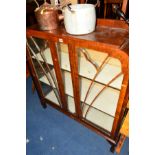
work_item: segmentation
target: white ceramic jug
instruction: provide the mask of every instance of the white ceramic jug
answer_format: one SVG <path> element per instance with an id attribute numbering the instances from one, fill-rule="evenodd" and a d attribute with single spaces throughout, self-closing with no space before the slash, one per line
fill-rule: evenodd
<path id="1" fill-rule="evenodd" d="M 64 23 L 66 31 L 70 34 L 77 35 L 85 34 L 93 32 L 95 30 L 96 22 L 96 15 L 95 6 L 92 4 L 73 4 L 75 5 L 70 5 L 69 7 L 65 7 L 64 12 L 63 10 L 64 19 Z M 70 9 L 68 8 L 70 7 Z"/>

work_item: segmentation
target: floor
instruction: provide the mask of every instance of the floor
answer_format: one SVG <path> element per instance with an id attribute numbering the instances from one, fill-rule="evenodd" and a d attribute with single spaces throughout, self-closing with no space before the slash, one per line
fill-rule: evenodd
<path id="1" fill-rule="evenodd" d="M 49 106 L 44 110 L 41 105 L 36 90 L 34 94 L 32 92 L 32 81 L 30 77 L 26 81 L 26 105 L 27 103 L 26 110 L 26 147 L 27 155 L 116 155 L 116 153 L 112 153 L 109 151 L 110 145 L 106 140 L 89 129 L 78 123 L 62 113 L 56 110 Z M 121 151 L 119 155 L 129 155 L 129 139 L 127 138 Z"/>

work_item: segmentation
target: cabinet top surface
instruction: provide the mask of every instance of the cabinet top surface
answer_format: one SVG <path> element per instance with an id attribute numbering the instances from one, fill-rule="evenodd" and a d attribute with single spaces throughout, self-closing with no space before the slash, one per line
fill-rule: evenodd
<path id="1" fill-rule="evenodd" d="M 53 36 L 61 38 L 67 37 L 69 39 L 79 40 L 86 41 L 92 41 L 98 43 L 100 43 L 117 48 L 118 48 L 129 51 L 128 50 L 129 42 L 129 33 L 128 28 L 125 23 L 122 22 L 124 21 L 108 20 L 99 20 L 98 19 L 97 24 L 95 31 L 91 33 L 82 35 L 72 35 L 67 33 L 65 29 L 64 25 L 61 25 L 56 29 L 49 31 L 41 31 L 37 25 L 30 26 L 32 27 L 27 28 L 27 31 L 31 33 L 31 35 L 37 36 L 35 35 L 37 34 L 40 36 L 44 34 L 44 35 Z"/>

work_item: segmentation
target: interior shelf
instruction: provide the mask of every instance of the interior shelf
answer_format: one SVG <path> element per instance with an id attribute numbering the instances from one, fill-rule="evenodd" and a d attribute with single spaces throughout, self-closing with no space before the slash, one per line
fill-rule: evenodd
<path id="1" fill-rule="evenodd" d="M 107 131 L 111 132 L 113 124 L 114 118 L 96 109 L 92 107 L 91 107 L 86 117 L 86 121 L 87 120 L 93 123 L 94 124 L 95 124 L 100 127 L 107 130 Z M 89 106 L 87 105 L 85 105 L 84 108 L 83 117 L 84 117 L 87 110 Z"/>
<path id="2" fill-rule="evenodd" d="M 66 95 L 67 97 L 68 109 L 71 113 L 75 113 L 76 112 L 75 109 L 75 105 L 74 98 L 70 96 Z M 45 97 L 47 99 L 58 105 L 59 105 L 59 103 L 54 93 L 54 91 L 50 91 Z"/>
<path id="3" fill-rule="evenodd" d="M 105 129 L 110 132 L 111 131 L 114 119 L 114 118 L 96 109 L 92 107 L 91 107 L 86 117 L 86 121 L 87 120 L 100 127 L 104 129 Z M 69 96 L 67 96 L 68 104 L 68 109 L 71 113 L 75 113 L 75 107 L 74 98 L 73 98 Z M 45 98 L 53 102 L 58 105 L 59 105 L 58 101 L 53 91 L 52 91 L 48 93 Z M 89 106 L 85 104 L 83 113 L 83 117 L 85 116 L 86 110 L 87 110 Z"/>
<path id="4" fill-rule="evenodd" d="M 103 68 L 96 78 L 95 81 L 103 84 L 106 84 L 114 77 L 119 73 L 121 72 L 121 67 L 114 65 L 112 65 L 108 63 L 107 62 L 104 68 Z M 80 57 L 79 60 L 79 75 L 85 77 L 92 80 L 96 73 L 96 70 L 92 64 L 83 57 Z M 70 71 L 70 65 L 68 52 L 65 52 L 61 51 L 60 54 L 60 64 L 62 69 L 68 71 Z M 115 81 L 110 84 L 110 86 L 120 90 L 121 88 L 122 81 L 123 79 L 123 75 L 122 75 L 115 80 Z M 53 62 L 51 56 L 50 50 L 48 47 L 46 50 L 45 48 L 44 54 L 47 60 L 47 63 L 53 65 Z M 43 60 L 41 57 L 41 56 L 39 52 L 37 55 L 40 61 L 44 61 Z M 101 64 L 101 62 L 98 62 L 96 61 L 97 64 Z M 103 58 L 102 62 L 104 60 Z"/>
<path id="5" fill-rule="evenodd" d="M 42 82 L 47 84 L 50 85 L 50 84 L 47 78 L 45 75 L 39 78 L 39 81 L 43 82 Z M 51 77 L 49 72 L 47 73 L 48 77 L 50 77 L 52 83 L 53 88 L 56 88 L 55 84 L 54 83 L 53 79 Z M 57 77 L 55 76 L 55 72 L 54 69 L 50 71 L 53 72 L 54 75 L 54 77 Z M 56 78 L 55 79 L 56 79 Z M 57 81 L 56 81 L 57 82 Z"/>
<path id="6" fill-rule="evenodd" d="M 110 132 L 112 128 L 114 118 L 96 109 L 92 107 L 91 107 L 87 115 L 86 120 L 87 120 L 100 127 L 104 129 L 105 129 Z M 75 113 L 75 107 L 74 98 L 70 96 L 68 96 L 68 108 L 70 112 Z M 89 106 L 85 104 L 83 113 L 83 117 L 85 116 L 86 110 L 87 110 Z"/>
<path id="7" fill-rule="evenodd" d="M 92 107 L 91 107 L 87 115 L 86 120 L 87 120 L 100 127 L 104 129 L 105 129 L 110 132 L 112 128 L 114 118 L 96 109 Z M 75 107 L 74 98 L 70 96 L 68 96 L 68 108 L 70 112 L 75 113 Z M 84 109 L 83 116 L 85 116 L 86 110 L 87 110 L 89 106 L 85 104 Z"/>
<path id="8" fill-rule="evenodd" d="M 107 87 L 96 99 L 92 105 L 92 106 L 96 108 L 113 116 L 115 116 L 115 112 L 116 110 L 117 104 L 119 97 L 120 91 Z M 96 96 L 102 89 L 104 86 L 104 85 L 94 82 L 94 83 L 91 88 L 87 98 L 85 102 L 89 105 L 91 104 L 93 100 Z M 87 79 L 83 78 L 82 77 L 80 81 L 81 89 L 80 87 L 81 93 L 81 101 L 84 102 L 85 97 L 89 87 L 91 83 L 91 81 Z"/>
<path id="9" fill-rule="evenodd" d="M 120 92 L 120 91 L 107 87 L 97 98 L 93 104 L 92 106 L 104 112 L 109 114 L 110 115 L 115 116 L 115 113 L 119 96 Z M 71 76 L 70 72 L 64 71 L 63 70 L 63 74 L 62 74 L 64 79 L 65 93 L 68 95 L 73 97 L 73 88 L 72 83 Z M 92 101 L 99 92 L 104 86 L 104 85 L 94 82 L 93 87 L 92 87 L 87 99 L 86 98 L 86 102 L 89 106 L 90 105 Z M 83 103 L 88 89 L 91 82 L 91 81 L 85 78 L 80 78 L 80 83 L 81 89 L 80 87 L 81 92 L 80 93 L 81 100 Z M 46 77 L 44 75 L 43 77 L 39 79 L 41 81 L 49 85 L 49 82 L 48 82 Z"/>
<path id="10" fill-rule="evenodd" d="M 39 79 L 41 77 L 44 75 L 43 69 L 42 71 L 41 67 L 35 58 L 33 56 L 32 60 L 35 67 L 35 70 Z M 42 61 L 41 63 L 46 73 L 48 73 L 48 70 L 44 62 Z M 51 71 L 53 69 L 53 65 L 48 65 Z"/>
<path id="11" fill-rule="evenodd" d="M 51 101 L 57 105 L 60 106 L 60 105 L 54 92 L 55 91 L 51 91 L 44 97 L 47 99 Z"/>

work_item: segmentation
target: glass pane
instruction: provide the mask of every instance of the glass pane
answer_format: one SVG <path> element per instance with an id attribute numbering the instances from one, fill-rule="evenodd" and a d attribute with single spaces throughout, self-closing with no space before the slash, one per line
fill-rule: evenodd
<path id="1" fill-rule="evenodd" d="M 95 82 L 94 82 L 89 93 L 88 97 L 85 99 L 87 92 L 91 83 L 91 80 L 85 79 L 87 78 L 80 77 L 80 86 L 81 86 L 80 90 L 81 101 L 84 102 L 84 100 L 86 104 L 91 105 L 96 108 L 105 112 L 112 116 L 115 116 L 115 111 L 117 106 L 117 102 L 119 97 L 120 92 L 117 90 L 110 88 L 111 87 L 107 88 L 103 91 L 102 90 L 104 87 L 105 86 L 99 83 Z M 92 102 L 94 99 L 100 92 L 100 94 L 93 103 L 93 105 Z M 101 94 L 100 91 L 101 91 L 102 91 Z"/>
<path id="2" fill-rule="evenodd" d="M 108 115 L 103 112 L 98 110 L 98 109 L 91 107 L 88 113 L 89 114 L 87 114 L 85 119 L 98 126 L 99 127 L 100 127 L 110 132 L 112 130 L 112 126 L 113 124 L 114 118 L 109 115 Z M 88 110 L 89 106 L 85 104 L 83 111 L 83 116 L 84 118 L 87 110 Z"/>
<path id="3" fill-rule="evenodd" d="M 97 76 L 95 79 L 95 81 L 103 84 L 107 84 L 112 78 L 113 77 L 117 75 L 117 74 L 121 72 L 121 65 L 119 60 L 111 57 L 107 57 L 107 53 L 105 53 L 89 49 L 83 48 L 79 48 L 77 49 L 79 56 L 79 75 L 87 78 L 92 80 L 97 72 L 97 70 L 101 65 L 102 67 Z M 121 89 L 122 79 L 123 81 L 123 75 L 120 75 L 115 81 L 110 84 L 110 86 L 119 89 Z"/>
<path id="4" fill-rule="evenodd" d="M 120 61 L 114 58 L 107 56 L 109 55 L 105 52 L 97 51 L 79 47 L 81 48 L 77 48 L 78 55 L 79 73 L 80 92 L 80 96 L 82 111 L 83 116 L 84 120 L 92 123 L 98 127 L 102 128 L 109 132 L 111 132 L 112 127 L 115 114 L 120 93 L 121 86 L 123 78 L 123 75 L 121 71 L 121 65 Z"/>
<path id="5" fill-rule="evenodd" d="M 75 113 L 76 112 L 75 109 L 75 105 L 74 98 L 70 96 L 67 97 L 68 104 L 68 108 L 71 113 Z"/>
<path id="6" fill-rule="evenodd" d="M 31 55 L 34 68 L 37 74 L 38 79 L 40 83 L 42 90 L 43 93 L 45 97 L 46 98 L 51 101 L 55 104 L 61 106 L 62 106 L 61 103 L 59 93 L 58 86 L 55 73 L 55 70 L 54 70 L 52 58 L 49 46 L 47 40 L 45 40 L 33 37 L 29 37 L 31 38 L 27 38 L 27 43 L 28 49 Z"/>
<path id="7" fill-rule="evenodd" d="M 65 92 L 67 100 L 68 108 L 69 112 L 74 113 L 75 113 L 75 105 L 73 92 L 73 88 L 71 75 L 70 68 L 70 63 L 68 50 L 68 46 L 65 44 L 61 43 L 57 42 L 59 43 L 56 43 L 57 50 L 59 58 L 59 63 L 61 68 L 63 80 L 64 82 Z"/>

